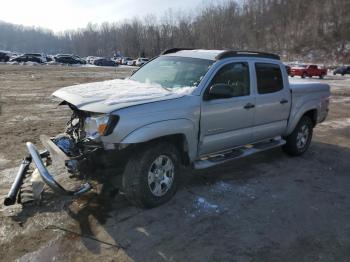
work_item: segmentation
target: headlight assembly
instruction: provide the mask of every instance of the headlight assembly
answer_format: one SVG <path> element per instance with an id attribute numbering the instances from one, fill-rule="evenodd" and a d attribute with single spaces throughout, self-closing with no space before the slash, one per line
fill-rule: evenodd
<path id="1" fill-rule="evenodd" d="M 84 127 L 87 136 L 93 139 L 94 139 L 100 136 L 105 136 L 110 135 L 113 131 L 119 120 L 119 117 L 115 115 L 107 115 L 103 114 L 105 115 L 92 115 L 91 117 L 87 117 L 85 120 L 85 129 Z"/>

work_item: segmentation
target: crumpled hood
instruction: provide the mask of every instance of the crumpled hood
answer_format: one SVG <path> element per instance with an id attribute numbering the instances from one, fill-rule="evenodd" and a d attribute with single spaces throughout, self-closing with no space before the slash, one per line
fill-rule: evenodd
<path id="1" fill-rule="evenodd" d="M 62 88 L 54 92 L 53 95 L 72 104 L 81 110 L 93 112 L 105 113 L 109 113 L 118 109 L 135 105 L 171 99 L 178 98 L 190 93 L 193 89 L 193 87 L 184 87 L 176 89 L 170 91 L 160 86 L 160 85 L 136 82 L 132 80 L 115 79 L 113 80 L 75 85 Z"/>

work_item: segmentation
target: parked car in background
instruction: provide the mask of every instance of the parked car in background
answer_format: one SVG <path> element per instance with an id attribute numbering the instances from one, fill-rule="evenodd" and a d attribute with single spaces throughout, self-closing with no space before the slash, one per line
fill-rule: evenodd
<path id="1" fill-rule="evenodd" d="M 291 74 L 291 66 L 287 65 L 285 65 L 286 70 L 288 75 L 290 76 Z"/>
<path id="2" fill-rule="evenodd" d="M 122 62 L 123 57 L 119 56 L 115 57 L 113 57 L 112 60 L 115 61 L 116 64 L 121 64 Z"/>
<path id="3" fill-rule="evenodd" d="M 54 57 L 56 62 L 60 63 L 69 64 L 86 64 L 86 61 L 79 57 L 79 56 L 67 54 L 59 54 Z"/>
<path id="4" fill-rule="evenodd" d="M 115 66 L 117 65 L 114 61 L 109 58 L 98 58 L 94 60 L 93 63 L 94 65 L 99 66 Z"/>
<path id="5" fill-rule="evenodd" d="M 0 51 L 0 62 L 8 62 L 10 60 L 11 54 L 5 51 Z"/>
<path id="6" fill-rule="evenodd" d="M 340 74 L 343 76 L 346 74 L 350 74 L 350 66 L 342 66 L 337 68 L 333 71 L 333 75 Z"/>
<path id="7" fill-rule="evenodd" d="M 136 62 L 136 60 L 128 60 L 127 63 L 128 66 L 134 66 Z"/>
<path id="8" fill-rule="evenodd" d="M 30 62 L 43 63 L 42 59 L 39 57 L 35 55 L 31 54 L 23 54 L 25 55 L 21 55 L 11 59 L 10 62 Z"/>
<path id="9" fill-rule="evenodd" d="M 150 60 L 147 58 L 143 58 L 139 57 L 136 61 L 135 65 L 137 66 L 141 66 L 148 62 Z"/>
<path id="10" fill-rule="evenodd" d="M 328 74 L 327 73 L 327 69 L 322 67 L 322 68 L 316 65 L 297 65 L 299 66 L 295 66 L 291 67 L 291 72 L 290 76 L 292 77 L 296 76 L 300 76 L 301 78 L 317 76 L 321 79 Z"/>
<path id="11" fill-rule="evenodd" d="M 121 62 L 122 65 L 128 65 L 128 61 L 129 63 L 132 62 L 132 58 L 128 57 L 124 57 Z"/>
<path id="12" fill-rule="evenodd" d="M 45 54 L 39 53 L 27 53 L 23 55 L 34 56 L 40 59 L 42 61 L 39 63 L 43 63 L 47 62 L 47 58 Z"/>
<path id="13" fill-rule="evenodd" d="M 47 62 L 51 62 L 54 61 L 54 56 L 52 55 L 47 55 L 46 58 Z"/>
<path id="14" fill-rule="evenodd" d="M 90 64 L 94 64 L 94 60 L 98 58 L 98 57 L 93 56 L 89 56 L 85 58 L 86 63 Z"/>

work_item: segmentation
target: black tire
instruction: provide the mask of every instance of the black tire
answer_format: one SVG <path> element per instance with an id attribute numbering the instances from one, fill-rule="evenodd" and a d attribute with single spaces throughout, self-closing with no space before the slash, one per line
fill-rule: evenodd
<path id="1" fill-rule="evenodd" d="M 301 76 L 301 78 L 306 78 L 307 74 L 305 73 L 304 72 Z"/>
<path id="2" fill-rule="evenodd" d="M 324 75 L 323 74 L 319 76 L 320 79 L 324 79 Z"/>
<path id="3" fill-rule="evenodd" d="M 138 151 L 135 155 L 130 158 L 126 164 L 122 180 L 122 191 L 128 200 L 135 205 L 145 208 L 152 208 L 160 205 L 170 200 L 176 192 L 180 178 L 180 159 L 178 151 L 172 143 L 160 142 L 155 144 L 148 144 Z M 149 186 L 149 171 L 153 166 L 155 160 L 162 156 L 165 156 L 171 160 L 174 168 L 172 184 L 162 196 L 157 196 L 151 192 L 151 183 Z"/>
<path id="4" fill-rule="evenodd" d="M 306 152 L 310 144 L 312 139 L 313 129 L 313 123 L 311 119 L 307 116 L 303 116 L 293 131 L 289 136 L 283 138 L 286 140 L 286 144 L 282 147 L 284 151 L 288 154 L 292 156 L 299 156 Z M 303 131 L 304 125 L 308 131 L 308 135 L 304 142 L 305 143 L 300 144 L 300 140 L 298 136 Z"/>

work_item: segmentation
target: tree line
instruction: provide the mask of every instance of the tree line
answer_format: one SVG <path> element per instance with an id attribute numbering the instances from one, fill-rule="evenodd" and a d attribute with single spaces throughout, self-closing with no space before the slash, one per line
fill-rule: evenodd
<path id="1" fill-rule="evenodd" d="M 226 49 L 224 48 L 264 51 L 277 53 L 287 60 L 308 60 L 316 62 L 327 62 L 350 63 L 350 0 L 245 0 L 240 1 L 228 0 L 217 4 L 213 3 L 204 4 L 201 9 L 188 12 L 169 10 L 160 17 L 149 15 L 143 18 L 136 18 L 115 23 L 89 24 L 83 29 L 62 32 L 57 34 L 45 29 L 28 27 L 0 22 L 0 49 L 22 52 L 42 52 L 50 54 L 63 53 L 73 53 L 82 56 L 94 55 L 101 56 L 110 56 L 119 51 L 122 55 L 134 57 L 140 56 L 151 57 L 157 55 L 163 50 L 173 47 L 181 47 L 215 49 Z"/>

